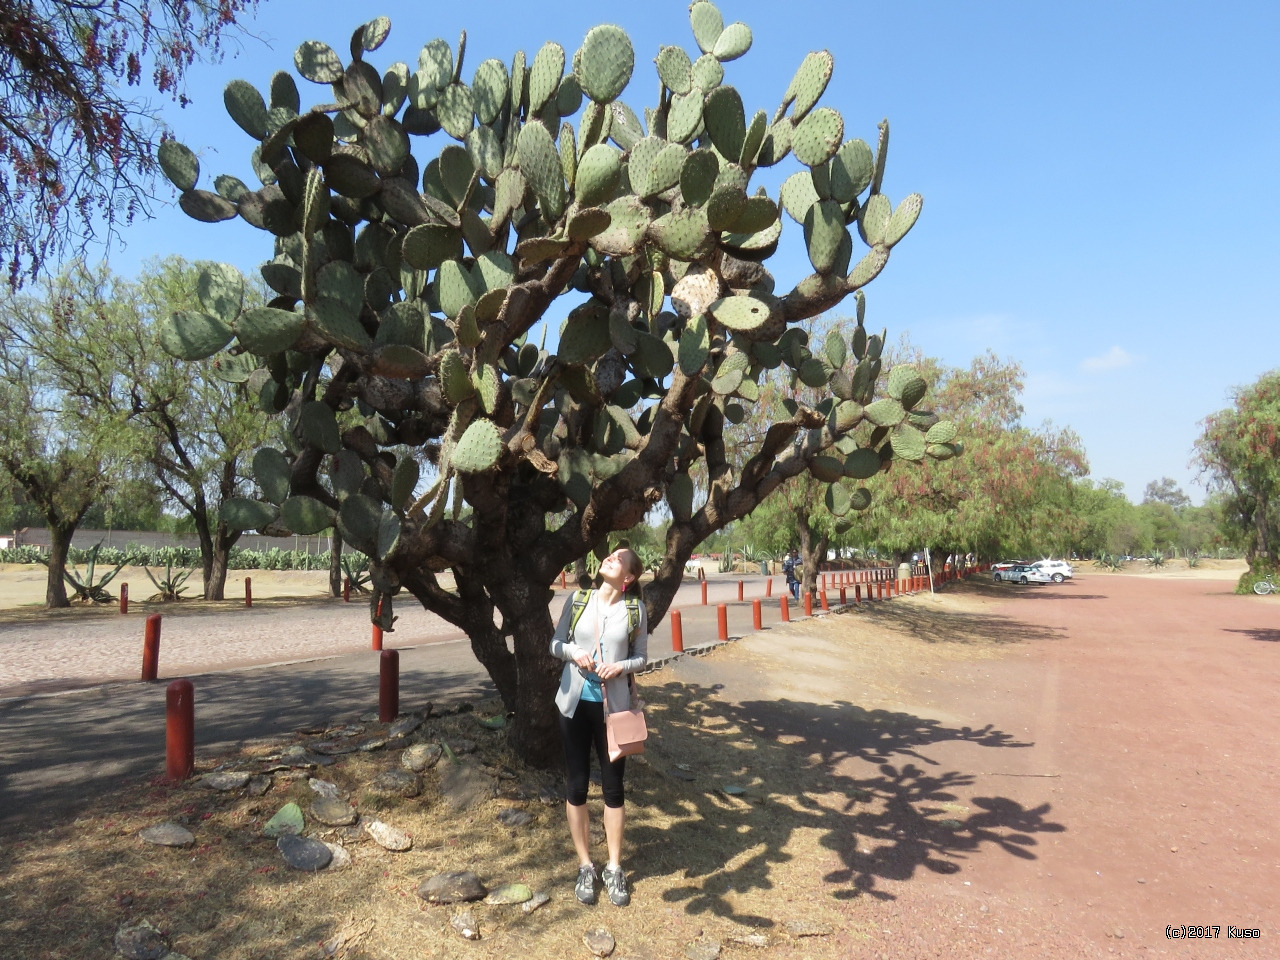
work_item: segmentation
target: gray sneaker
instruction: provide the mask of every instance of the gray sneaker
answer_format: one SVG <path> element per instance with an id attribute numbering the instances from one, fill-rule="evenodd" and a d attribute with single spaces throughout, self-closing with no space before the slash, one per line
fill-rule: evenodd
<path id="1" fill-rule="evenodd" d="M 595 887 L 596 876 L 594 866 L 585 865 L 580 867 L 575 888 L 576 897 L 582 904 L 591 905 L 596 903 L 597 897 Z"/>
<path id="2" fill-rule="evenodd" d="M 619 907 L 627 906 L 630 902 L 630 897 L 624 872 L 621 868 L 610 868 L 606 866 L 602 873 L 602 879 L 611 903 Z"/>

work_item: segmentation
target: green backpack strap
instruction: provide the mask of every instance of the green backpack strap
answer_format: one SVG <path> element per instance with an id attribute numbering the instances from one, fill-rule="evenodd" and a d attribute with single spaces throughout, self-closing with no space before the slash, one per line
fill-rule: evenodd
<path id="1" fill-rule="evenodd" d="M 572 605 L 573 611 L 571 617 L 571 622 L 568 639 L 572 642 L 578 624 L 587 607 L 592 591 L 588 590 L 579 589 L 574 592 L 572 599 Z"/>

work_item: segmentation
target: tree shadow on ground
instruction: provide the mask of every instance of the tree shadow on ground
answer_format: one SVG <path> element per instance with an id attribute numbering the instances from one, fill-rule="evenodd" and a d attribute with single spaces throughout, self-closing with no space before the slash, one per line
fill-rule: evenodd
<path id="1" fill-rule="evenodd" d="M 1224 628 L 1226 632 L 1240 634 L 1257 641 L 1270 642 L 1280 642 L 1280 629 L 1276 628 Z"/>
<path id="2" fill-rule="evenodd" d="M 1058 640 L 1066 634 L 1064 630 L 1028 624 L 1013 617 L 989 613 L 939 610 L 919 605 L 887 605 L 870 608 L 873 615 L 885 619 L 891 628 L 899 630 L 919 640 L 930 643 L 975 644 L 985 645 Z"/>
<path id="3" fill-rule="evenodd" d="M 663 733 L 650 752 L 649 765 L 659 776 L 640 778 L 632 799 L 660 814 L 648 823 L 642 817 L 629 832 L 639 876 L 683 871 L 689 882 L 666 891 L 665 898 L 691 914 L 708 913 L 750 926 L 769 927 L 776 921 L 744 904 L 752 893 L 777 892 L 780 873 L 801 872 L 800 881 L 827 885 L 821 892 L 839 901 L 864 896 L 894 900 L 884 881 L 908 881 L 924 870 L 942 875 L 960 872 L 964 861 L 989 848 L 1023 859 L 1034 859 L 1038 834 L 1063 832 L 1066 827 L 1049 819 L 1048 802 L 1029 808 L 1006 796 L 962 796 L 977 785 L 977 773 L 944 769 L 926 753 L 929 746 L 957 741 L 992 750 L 1023 749 L 1034 746 L 994 727 L 958 727 L 905 713 L 864 709 L 851 703 L 818 704 L 792 701 L 720 702 L 710 690 L 670 683 L 659 689 L 645 688 Z M 830 854 L 814 865 L 793 863 L 795 844 L 807 835 Z M 682 782 L 681 766 L 694 770 L 692 782 Z"/>

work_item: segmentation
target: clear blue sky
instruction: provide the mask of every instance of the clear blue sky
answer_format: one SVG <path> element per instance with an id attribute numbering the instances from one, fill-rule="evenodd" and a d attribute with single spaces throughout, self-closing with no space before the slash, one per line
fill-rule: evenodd
<path id="1" fill-rule="evenodd" d="M 1095 478 L 1119 478 L 1136 501 L 1148 481 L 1171 475 L 1198 502 L 1204 494 L 1188 464 L 1200 419 L 1229 404 L 1231 390 L 1280 365 L 1277 282 L 1280 272 L 1280 4 L 1260 2 L 910 2 L 844 5 L 808 0 L 767 3 L 720 3 L 726 21 L 743 20 L 754 30 L 754 49 L 725 70 L 749 108 L 772 111 L 806 51 L 829 48 L 836 72 L 822 102 L 843 112 L 846 134 L 874 142 L 877 121 L 888 116 L 893 132 L 885 190 L 895 202 L 911 191 L 925 195 L 924 215 L 868 293 L 868 325 L 908 337 L 927 353 L 960 366 L 988 348 L 1026 368 L 1025 423 L 1070 426 L 1082 436 Z M 465 79 L 479 62 L 557 40 L 572 54 L 590 25 L 613 21 L 628 29 L 637 50 L 637 70 L 625 99 L 638 109 L 655 98 L 657 82 L 652 60 L 661 44 L 678 44 L 697 55 L 684 3 L 608 5 L 570 0 L 544 7 L 507 2 L 366 6 L 362 16 L 351 3 L 264 0 L 238 55 L 191 72 L 187 110 L 166 105 L 163 113 L 181 140 L 202 155 L 202 188 L 224 171 L 254 183 L 247 159 L 251 143 L 226 117 L 220 92 L 229 80 L 243 77 L 264 90 L 275 69 L 292 69 L 292 51 L 303 39 L 322 39 L 345 55 L 352 28 L 382 12 L 393 19 L 391 38 L 370 60 L 381 69 L 398 60 L 414 66 L 420 46 L 438 36 L 456 45 L 460 29 L 469 32 Z M 250 269 L 271 255 L 270 237 L 238 221 L 213 226 L 194 223 L 174 208 L 128 230 L 128 248 L 113 255 L 115 269 L 130 274 L 148 257 L 170 253 L 225 260 Z M 771 265 L 783 290 L 809 271 L 797 228 L 786 219 L 783 251 Z M 298 79 L 304 106 L 329 100 L 328 90 Z M 441 134 L 414 145 L 422 164 L 449 141 Z"/>

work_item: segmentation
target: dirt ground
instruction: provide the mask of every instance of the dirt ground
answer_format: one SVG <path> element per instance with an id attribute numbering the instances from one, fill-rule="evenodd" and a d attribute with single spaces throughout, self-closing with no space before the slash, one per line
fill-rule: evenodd
<path id="1" fill-rule="evenodd" d="M 186 957 L 406 960 L 423 957 L 588 957 L 581 936 L 589 926 L 609 926 L 621 957 L 673 958 L 715 939 L 728 958 L 1275 957 L 1280 861 L 1276 790 L 1280 767 L 1280 600 L 1230 594 L 1238 569 L 1165 570 L 1162 576 L 1111 574 L 1084 569 L 1068 584 L 1022 587 L 981 580 L 768 630 L 643 678 L 654 730 L 649 751 L 628 769 L 628 866 L 635 890 L 632 908 L 582 907 L 572 901 L 573 860 L 558 806 L 509 799 L 490 801 L 460 817 L 440 809 L 437 772 L 428 776 L 422 798 L 389 804 L 380 815 L 407 828 L 420 842 L 405 855 L 354 845 L 354 866 L 340 874 L 301 875 L 281 867 L 261 824 L 287 800 L 306 801 L 305 781 L 282 781 L 258 799 L 153 783 L 127 785 L 92 814 L 0 846 L 0 940 L 22 958 L 111 957 L 110 937 L 120 922 L 148 917 Z M 445 869 L 474 869 L 489 884 L 518 879 L 552 894 L 552 902 L 532 915 L 507 907 L 476 907 L 482 940 L 465 942 L 449 929 L 449 908 L 425 906 L 412 893 L 421 878 Z M 534 785 L 494 735 L 463 714 L 429 720 L 425 738 L 471 737 L 491 769 L 506 767 Z M 184 819 L 199 838 L 193 851 L 141 845 L 136 830 L 164 819 Z M 327 770 L 324 776 L 354 786 L 397 758 L 373 754 Z M 523 832 L 502 830 L 493 818 L 512 804 L 535 814 Z M 1207 926 L 1212 944 L 1167 936 Z M 201 757 L 203 769 L 242 758 Z M 323 948 L 345 930 L 346 946 Z"/>

